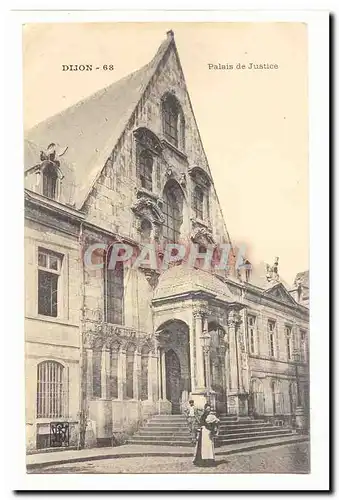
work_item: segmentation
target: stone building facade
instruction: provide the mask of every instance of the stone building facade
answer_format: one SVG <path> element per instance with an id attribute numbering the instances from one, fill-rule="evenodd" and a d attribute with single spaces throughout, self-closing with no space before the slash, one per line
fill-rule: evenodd
<path id="1" fill-rule="evenodd" d="M 190 397 L 200 406 L 210 397 L 219 412 L 292 419 L 297 404 L 308 405 L 308 310 L 286 287 L 276 274 L 258 283 L 250 270 L 236 271 L 219 269 L 215 259 L 221 246 L 231 244 L 193 112 L 173 35 L 170 31 L 151 62 L 139 70 L 33 128 L 25 137 L 26 408 L 27 448 L 50 447 L 50 423 L 69 423 L 70 444 L 83 446 L 110 444 L 117 433 L 134 429 L 151 415 L 158 413 L 180 413 Z M 196 259 L 186 253 L 178 256 L 177 261 L 165 267 L 166 245 L 173 243 L 199 253 Z M 212 266 L 207 270 L 203 267 L 205 253 L 213 252 Z M 133 249 L 133 256 L 125 262 L 122 257 L 126 243 Z M 152 243 L 157 266 L 152 266 L 146 249 Z M 91 256 L 91 265 L 86 265 L 85 254 L 92 245 L 98 246 Z M 109 265 L 114 251 L 119 262 L 112 270 Z M 132 265 L 144 252 L 143 265 Z"/>

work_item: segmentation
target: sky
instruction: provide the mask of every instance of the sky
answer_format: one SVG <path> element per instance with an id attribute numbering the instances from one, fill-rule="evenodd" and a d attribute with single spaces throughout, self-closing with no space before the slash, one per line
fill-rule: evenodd
<path id="1" fill-rule="evenodd" d="M 309 265 L 308 151 L 307 40 L 307 26 L 302 23 L 280 23 L 138 23 L 26 24 L 23 28 L 23 65 L 24 127 L 29 128 L 144 65 L 153 58 L 168 29 L 173 30 L 189 93 L 228 231 L 233 241 L 246 246 L 248 257 L 254 265 L 262 260 L 273 265 L 274 257 L 279 256 L 279 273 L 288 283 L 292 283 L 296 274 L 307 269 Z M 209 64 L 221 65 L 241 63 L 246 66 L 251 62 L 277 64 L 279 69 L 263 70 L 209 70 Z M 114 65 L 114 71 L 62 72 L 62 64 L 91 64 L 95 66 Z"/>

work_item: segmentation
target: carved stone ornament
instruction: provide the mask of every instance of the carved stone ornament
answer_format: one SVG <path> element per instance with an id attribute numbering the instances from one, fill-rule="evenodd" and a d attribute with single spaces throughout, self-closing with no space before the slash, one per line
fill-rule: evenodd
<path id="1" fill-rule="evenodd" d="M 87 331 L 84 335 L 84 346 L 91 349 L 96 348 L 102 348 L 104 344 L 104 337 L 102 334 L 95 332 L 91 331 Z"/>
<path id="2" fill-rule="evenodd" d="M 238 311 L 230 311 L 229 315 L 228 316 L 228 326 L 231 327 L 239 326 L 241 323 L 241 317 Z"/>
<path id="3" fill-rule="evenodd" d="M 207 306 L 201 305 L 197 305 L 193 307 L 193 317 L 198 318 L 202 318 L 206 317 L 210 315 L 210 311 L 208 310 Z"/>
<path id="4" fill-rule="evenodd" d="M 148 149 L 159 155 L 163 151 L 163 146 L 159 138 L 149 129 L 145 127 L 141 127 L 133 132 L 135 139 Z"/>
<path id="5" fill-rule="evenodd" d="M 172 167 L 168 166 L 165 172 L 166 176 L 169 178 L 173 176 L 174 176 L 174 171 Z"/>
<path id="6" fill-rule="evenodd" d="M 184 188 L 186 188 L 187 182 L 186 175 L 183 171 L 183 173 L 181 173 L 179 180 L 180 185 Z"/>
<path id="7" fill-rule="evenodd" d="M 131 208 L 134 213 L 139 217 L 144 217 L 149 220 L 153 223 L 158 224 L 163 224 L 165 220 L 160 208 L 155 201 L 145 196 L 142 196 L 133 204 Z"/>
<path id="8" fill-rule="evenodd" d="M 215 242 L 211 230 L 205 227 L 200 227 L 196 226 L 192 231 L 191 236 L 191 240 L 195 243 L 206 246 L 211 244 L 215 244 Z"/>
<path id="9" fill-rule="evenodd" d="M 147 281 L 153 290 L 154 289 L 155 289 L 158 284 L 160 274 L 157 269 L 152 269 L 140 267 L 140 271 L 144 274 Z"/>
<path id="10" fill-rule="evenodd" d="M 240 350 L 241 352 L 245 352 L 246 348 L 245 350 L 244 335 L 242 331 L 239 331 L 238 336 Z"/>

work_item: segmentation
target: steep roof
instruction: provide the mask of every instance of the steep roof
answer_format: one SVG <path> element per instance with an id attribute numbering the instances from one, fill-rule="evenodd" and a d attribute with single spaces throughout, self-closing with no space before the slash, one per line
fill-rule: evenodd
<path id="1" fill-rule="evenodd" d="M 101 171 L 127 125 L 132 114 L 143 94 L 149 82 L 170 45 L 175 42 L 170 31 L 167 38 L 160 46 L 154 58 L 147 64 L 138 70 L 59 113 L 51 117 L 32 128 L 25 135 L 25 171 L 39 162 L 38 152 L 46 147 L 52 142 L 68 147 L 67 153 L 63 159 L 73 168 L 74 178 L 74 201 L 77 208 L 81 208 L 94 182 Z"/>

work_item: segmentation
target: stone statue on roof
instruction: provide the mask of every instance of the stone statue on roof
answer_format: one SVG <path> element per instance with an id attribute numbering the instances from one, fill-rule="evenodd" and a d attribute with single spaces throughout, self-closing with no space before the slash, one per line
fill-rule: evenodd
<path id="1" fill-rule="evenodd" d="M 280 281 L 279 280 L 278 266 L 279 264 L 279 257 L 275 257 L 275 259 L 273 264 L 271 267 L 270 265 L 266 263 L 266 278 L 268 282 Z"/>
<path id="2" fill-rule="evenodd" d="M 58 166 L 59 167 L 60 166 L 60 162 L 58 158 L 64 155 L 68 148 L 68 146 L 62 150 L 59 149 L 55 143 L 50 143 L 45 151 L 40 151 L 40 159 L 42 163 L 47 162 L 52 163 Z"/>

